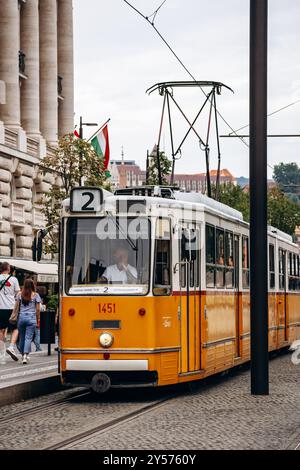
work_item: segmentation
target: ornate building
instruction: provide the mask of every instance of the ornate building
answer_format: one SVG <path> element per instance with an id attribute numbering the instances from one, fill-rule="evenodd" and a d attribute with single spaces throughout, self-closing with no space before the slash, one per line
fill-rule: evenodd
<path id="1" fill-rule="evenodd" d="M 11 257 L 31 258 L 33 238 L 37 230 L 44 226 L 44 220 L 38 203 L 43 192 L 47 191 L 57 178 L 43 167 L 43 159 L 47 153 L 52 152 L 60 136 L 73 131 L 74 107 L 73 38 L 73 11 L 72 0 L 0 0 L 0 256 Z"/>

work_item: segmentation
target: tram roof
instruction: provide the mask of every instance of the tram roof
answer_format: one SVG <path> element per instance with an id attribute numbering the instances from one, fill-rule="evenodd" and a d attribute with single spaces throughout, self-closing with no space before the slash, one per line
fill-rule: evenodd
<path id="1" fill-rule="evenodd" d="M 135 198 L 139 199 L 144 198 L 148 200 L 152 200 L 157 203 L 158 199 L 162 203 L 167 201 L 170 206 L 174 205 L 178 206 L 178 203 L 182 203 L 186 208 L 190 206 L 194 208 L 196 206 L 210 209 L 221 214 L 239 221 L 243 221 L 243 216 L 241 212 L 209 197 L 200 193 L 192 192 L 183 192 L 173 187 L 147 186 L 143 186 L 139 187 L 135 187 L 115 190 L 114 197 L 118 197 Z"/>
<path id="2" fill-rule="evenodd" d="M 244 221 L 243 214 L 239 211 L 233 208 L 211 198 L 203 194 L 194 192 L 184 192 L 175 187 L 151 186 L 140 186 L 121 189 L 118 189 L 113 193 L 103 189 L 103 198 L 107 203 L 120 200 L 128 200 L 141 202 L 141 200 L 145 200 L 151 203 L 170 207 L 174 206 L 174 209 L 184 207 L 188 209 L 197 209 L 210 212 L 217 216 L 225 217 L 249 227 L 249 222 Z M 268 233 L 283 241 L 298 247 L 293 241 L 292 236 L 272 226 L 268 226 Z M 66 199 L 63 203 L 64 208 L 68 211 L 70 203 L 70 199 Z"/>

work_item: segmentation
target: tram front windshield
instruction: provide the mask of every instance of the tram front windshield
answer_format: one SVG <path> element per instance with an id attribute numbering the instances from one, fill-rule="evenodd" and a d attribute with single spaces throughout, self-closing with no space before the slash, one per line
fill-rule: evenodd
<path id="1" fill-rule="evenodd" d="M 149 289 L 150 231 L 150 221 L 145 218 L 126 218 L 110 217 L 98 218 L 71 218 L 67 220 L 66 240 L 65 281 L 66 293 L 72 295 L 112 295 L 116 294 L 123 295 L 145 295 Z"/>

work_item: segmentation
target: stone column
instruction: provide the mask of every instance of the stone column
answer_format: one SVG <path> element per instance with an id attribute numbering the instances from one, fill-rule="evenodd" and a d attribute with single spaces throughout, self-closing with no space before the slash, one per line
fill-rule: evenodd
<path id="1" fill-rule="evenodd" d="M 40 129 L 43 136 L 51 146 L 57 144 L 58 122 L 58 103 L 57 80 L 58 73 L 57 60 L 57 0 L 42 0 L 40 3 L 39 23 L 40 27 Z"/>
<path id="2" fill-rule="evenodd" d="M 20 128 L 20 97 L 19 74 L 19 13 L 18 0 L 0 0 L 0 80 L 5 81 L 6 95 L 6 104 L 0 105 L 0 119 L 8 126 L 14 128 Z"/>
<path id="3" fill-rule="evenodd" d="M 21 91 L 21 120 L 22 126 L 29 136 L 34 137 L 40 136 L 40 111 L 39 96 L 39 0 L 29 0 L 22 5 L 21 14 L 21 49 L 25 54 L 25 73 L 29 78 L 23 81 Z"/>
<path id="4" fill-rule="evenodd" d="M 63 100 L 59 100 L 58 121 L 59 137 L 60 137 L 68 133 L 72 133 L 74 128 L 74 76 L 73 31 L 73 13 L 72 0 L 58 0 L 58 75 L 62 77 L 62 94 Z"/>

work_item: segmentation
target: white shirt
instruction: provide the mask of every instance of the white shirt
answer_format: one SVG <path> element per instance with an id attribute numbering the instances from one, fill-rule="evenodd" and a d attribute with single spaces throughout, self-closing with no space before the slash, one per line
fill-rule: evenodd
<path id="1" fill-rule="evenodd" d="M 9 276 L 10 275 L 4 274 L 6 275 L 0 274 L 0 282 L 1 284 L 3 280 L 7 279 L 9 280 L 7 282 L 0 292 L 0 309 L 2 310 L 6 310 L 6 309 L 10 310 L 14 308 L 16 294 L 19 293 L 20 289 L 19 283 L 16 277 L 13 276 L 8 279 Z"/>
<path id="2" fill-rule="evenodd" d="M 119 270 L 118 266 L 115 264 L 116 265 L 108 266 L 107 268 L 103 274 L 103 275 L 109 282 L 116 283 L 126 283 L 130 282 L 130 278 L 129 280 L 127 276 L 126 270 Z M 137 279 L 137 270 L 132 266 L 127 264 L 127 268 L 129 272 L 133 277 Z"/>

